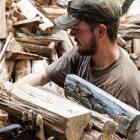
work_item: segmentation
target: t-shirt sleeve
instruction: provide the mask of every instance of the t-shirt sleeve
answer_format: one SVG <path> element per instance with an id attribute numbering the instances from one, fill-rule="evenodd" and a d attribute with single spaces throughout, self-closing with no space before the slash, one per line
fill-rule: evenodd
<path id="1" fill-rule="evenodd" d="M 71 74 L 74 73 L 74 69 L 76 61 L 76 49 L 72 49 L 71 51 L 65 54 L 59 58 L 59 59 L 55 61 L 50 65 L 48 65 L 45 69 L 47 77 L 47 78 L 48 81 L 52 81 L 56 83 L 58 85 L 62 87 L 64 87 L 64 82 L 67 74 Z"/>

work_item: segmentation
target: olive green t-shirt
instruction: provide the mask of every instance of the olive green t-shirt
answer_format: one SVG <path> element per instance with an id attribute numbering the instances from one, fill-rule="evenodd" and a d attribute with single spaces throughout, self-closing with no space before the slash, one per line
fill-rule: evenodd
<path id="1" fill-rule="evenodd" d="M 78 54 L 76 49 L 74 48 L 69 52 L 64 55 L 58 60 L 53 63 L 46 68 L 47 78 L 51 81 L 55 82 L 57 84 L 62 87 L 64 86 L 65 79 L 67 74 L 75 74 L 97 86 L 110 94 L 115 97 L 129 105 L 130 105 L 140 110 L 140 74 L 135 65 L 129 57 L 128 53 L 124 50 L 120 48 L 120 55 L 119 59 L 112 64 L 107 68 L 102 70 L 98 70 L 94 69 L 94 65 L 92 61 L 91 56 L 81 56 Z"/>

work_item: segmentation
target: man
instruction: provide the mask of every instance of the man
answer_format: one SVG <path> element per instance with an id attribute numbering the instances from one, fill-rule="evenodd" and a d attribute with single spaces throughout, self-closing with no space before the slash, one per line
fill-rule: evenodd
<path id="1" fill-rule="evenodd" d="M 75 74 L 83 78 L 104 90 L 113 96 L 126 103 L 140 110 L 140 79 L 139 72 L 136 67 L 134 63 L 130 60 L 129 55 L 122 49 L 116 43 L 119 24 L 119 19 L 121 12 L 119 7 L 114 0 L 74 0 L 69 3 L 67 9 L 69 13 L 61 17 L 54 21 L 57 26 L 66 27 L 71 27 L 70 35 L 74 37 L 74 38 L 77 43 L 77 48 L 72 49 L 71 51 L 63 56 L 57 61 L 48 66 L 45 73 L 33 73 L 23 78 L 14 84 L 19 85 L 26 83 L 36 86 L 45 84 L 50 81 L 53 81 L 60 86 L 63 87 L 66 75 L 69 74 Z"/>

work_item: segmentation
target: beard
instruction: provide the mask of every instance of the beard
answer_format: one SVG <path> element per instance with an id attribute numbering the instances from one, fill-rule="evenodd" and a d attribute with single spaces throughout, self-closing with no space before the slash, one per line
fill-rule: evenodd
<path id="1" fill-rule="evenodd" d="M 85 45 L 77 48 L 79 49 L 77 50 L 80 55 L 85 56 L 95 55 L 97 51 L 98 46 L 97 42 L 96 37 L 92 37 L 90 41 L 88 41 L 90 42 Z"/>

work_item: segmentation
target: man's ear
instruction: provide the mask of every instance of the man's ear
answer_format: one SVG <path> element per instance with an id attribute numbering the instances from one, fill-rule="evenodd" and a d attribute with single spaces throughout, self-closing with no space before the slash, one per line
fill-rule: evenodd
<path id="1" fill-rule="evenodd" d="M 98 38 L 104 38 L 102 37 L 106 36 L 107 32 L 107 27 L 103 24 L 99 24 L 98 29 Z"/>

